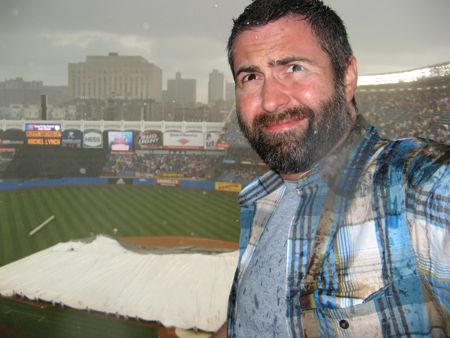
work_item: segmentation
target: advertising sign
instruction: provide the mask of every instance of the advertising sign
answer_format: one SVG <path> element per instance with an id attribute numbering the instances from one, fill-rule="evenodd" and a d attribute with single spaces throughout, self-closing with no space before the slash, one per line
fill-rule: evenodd
<path id="1" fill-rule="evenodd" d="M 56 123 L 25 123 L 25 130 L 26 140 L 28 145 L 41 145 L 60 146 L 62 133 L 61 132 L 61 125 Z"/>
<path id="2" fill-rule="evenodd" d="M 215 190 L 220 191 L 236 192 L 240 192 L 242 188 L 240 183 L 222 182 L 215 182 Z"/>
<path id="3" fill-rule="evenodd" d="M 62 141 L 61 143 L 62 147 L 73 148 L 81 148 L 82 146 L 83 133 L 79 130 L 64 130 L 62 133 Z"/>
<path id="4" fill-rule="evenodd" d="M 164 134 L 163 147 L 169 149 L 203 149 L 204 145 L 204 140 L 203 133 L 199 132 L 190 132 L 186 133 L 182 132 L 165 132 Z"/>
<path id="5" fill-rule="evenodd" d="M 216 132 L 209 132 L 205 134 L 204 135 L 204 148 L 207 149 L 214 149 L 219 145 L 217 144 L 220 137 L 220 134 Z"/>
<path id="6" fill-rule="evenodd" d="M 142 132 L 137 132 L 136 135 L 136 139 L 135 146 L 137 150 L 152 149 L 154 149 L 161 148 L 163 143 L 163 136 L 161 131 L 157 130 L 145 130 Z"/>
<path id="7" fill-rule="evenodd" d="M 103 148 L 103 139 L 101 131 L 92 129 L 90 130 L 86 130 L 83 135 L 83 148 Z"/>
<path id="8" fill-rule="evenodd" d="M 132 151 L 133 149 L 134 138 L 132 137 L 134 136 L 132 131 L 108 131 L 107 135 L 108 143 L 108 149 L 113 152 L 118 151 L 122 152 L 123 151 Z"/>
<path id="9" fill-rule="evenodd" d="M 22 130 L 14 129 L 4 131 L 0 130 L 0 145 L 10 147 L 22 145 L 25 143 L 25 134 Z"/>
<path id="10" fill-rule="evenodd" d="M 161 173 L 160 176 L 162 178 L 183 178 L 184 176 L 184 174 L 180 173 Z"/>
<path id="11" fill-rule="evenodd" d="M 176 186 L 180 184 L 179 180 L 167 179 L 162 178 L 158 178 L 156 182 L 157 182 L 158 185 L 167 186 Z"/>

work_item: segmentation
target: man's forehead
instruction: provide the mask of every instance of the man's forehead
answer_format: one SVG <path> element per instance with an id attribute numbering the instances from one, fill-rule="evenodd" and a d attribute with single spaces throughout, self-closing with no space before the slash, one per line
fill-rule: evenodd
<path id="1" fill-rule="evenodd" d="M 313 51 L 318 53 L 322 53 L 322 49 L 318 40 L 312 30 L 308 22 L 297 16 L 295 17 L 290 16 L 282 18 L 261 26 L 253 27 L 240 33 L 236 38 L 233 46 L 232 53 L 235 71 L 240 65 L 248 63 L 251 64 L 251 60 L 256 57 L 269 66 L 283 64 L 286 59 L 307 59 L 309 58 L 302 54 L 303 50 L 307 54 Z"/>

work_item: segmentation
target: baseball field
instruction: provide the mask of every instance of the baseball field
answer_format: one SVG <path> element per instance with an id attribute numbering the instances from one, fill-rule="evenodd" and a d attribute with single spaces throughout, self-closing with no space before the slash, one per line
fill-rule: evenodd
<path id="1" fill-rule="evenodd" d="M 17 190 L 0 192 L 0 266 L 7 264 L 58 243 L 102 234 L 117 238 L 131 237 L 174 236 L 211 239 L 237 242 L 239 234 L 239 219 L 236 193 L 184 189 L 176 187 L 137 187 L 129 185 L 105 185 L 101 186 L 79 186 Z M 156 328 L 127 320 L 108 317 L 97 313 L 91 313 L 56 307 L 46 304 L 30 304 L 9 299 L 0 298 L 0 338 L 4 334 L 14 337 L 156 337 L 161 334 Z M 30 232 L 52 216 L 55 216 L 47 225 L 31 236 Z"/>

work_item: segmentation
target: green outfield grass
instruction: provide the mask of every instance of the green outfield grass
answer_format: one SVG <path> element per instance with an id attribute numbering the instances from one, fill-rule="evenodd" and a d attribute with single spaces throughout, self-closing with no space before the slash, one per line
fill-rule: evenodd
<path id="1" fill-rule="evenodd" d="M 83 186 L 31 189 L 14 191 L 0 192 L 0 266 L 4 265 L 60 242 L 89 237 L 98 234 L 103 234 L 115 237 L 140 236 L 191 236 L 232 241 L 238 242 L 239 230 L 237 194 L 231 193 L 164 187 L 138 187 L 123 185 L 111 185 L 107 186 Z M 88 337 L 157 337 L 157 330 L 124 320 L 102 315 L 51 306 L 45 309 L 7 299 L 0 299 L 0 337 L 10 334 L 9 329 L 19 333 L 21 337 L 43 338 Z M 27 234 L 53 214 L 56 218 L 32 237 Z"/>
<path id="2" fill-rule="evenodd" d="M 113 186 L 85 186 L 49 188 L 0 192 L 0 266 L 4 265 L 60 242 L 89 237 L 99 233 L 116 237 L 137 236 L 190 236 L 233 241 L 238 241 L 239 231 L 237 194 L 231 193 L 164 187 L 140 187 L 112 185 Z M 55 219 L 33 236 L 28 236 L 29 232 L 53 215 Z"/>
<path id="3" fill-rule="evenodd" d="M 159 338 L 158 329 L 145 326 L 143 322 L 137 322 L 115 317 L 111 315 L 107 316 L 99 313 L 90 313 L 66 308 L 54 307 L 50 306 L 43 308 L 22 303 L 9 299 L 0 299 L 0 337 L 11 338 L 19 337 L 36 338 L 130 338 Z"/>

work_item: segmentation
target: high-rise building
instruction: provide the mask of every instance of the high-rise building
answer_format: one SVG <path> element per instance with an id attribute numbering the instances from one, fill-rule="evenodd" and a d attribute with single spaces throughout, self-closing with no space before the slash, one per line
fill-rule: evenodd
<path id="1" fill-rule="evenodd" d="M 209 74 L 208 91 L 208 104 L 213 104 L 224 101 L 223 100 L 224 94 L 224 75 L 216 69 L 215 69 Z"/>
<path id="2" fill-rule="evenodd" d="M 196 79 L 183 79 L 180 72 L 177 72 L 175 78 L 176 79 L 168 79 L 167 84 L 167 92 L 164 99 L 167 102 L 178 104 L 188 105 L 192 105 L 196 103 Z"/>
<path id="3" fill-rule="evenodd" d="M 96 99 L 121 98 L 124 99 L 152 99 L 156 101 L 161 101 L 162 95 L 162 70 L 157 66 L 149 62 L 144 58 L 140 56 L 120 56 L 116 53 L 110 53 L 106 56 L 86 56 L 86 62 L 74 63 L 70 63 L 68 67 L 69 88 L 73 98 Z"/>
<path id="4" fill-rule="evenodd" d="M 19 77 L 15 79 L 11 79 L 0 82 L 0 107 L 7 107 L 11 105 L 21 104 L 25 106 L 32 105 L 39 105 L 40 101 L 40 97 L 44 94 L 48 96 L 48 103 L 53 105 L 62 104 L 70 99 L 67 86 L 45 86 L 42 81 L 26 81 Z"/>

